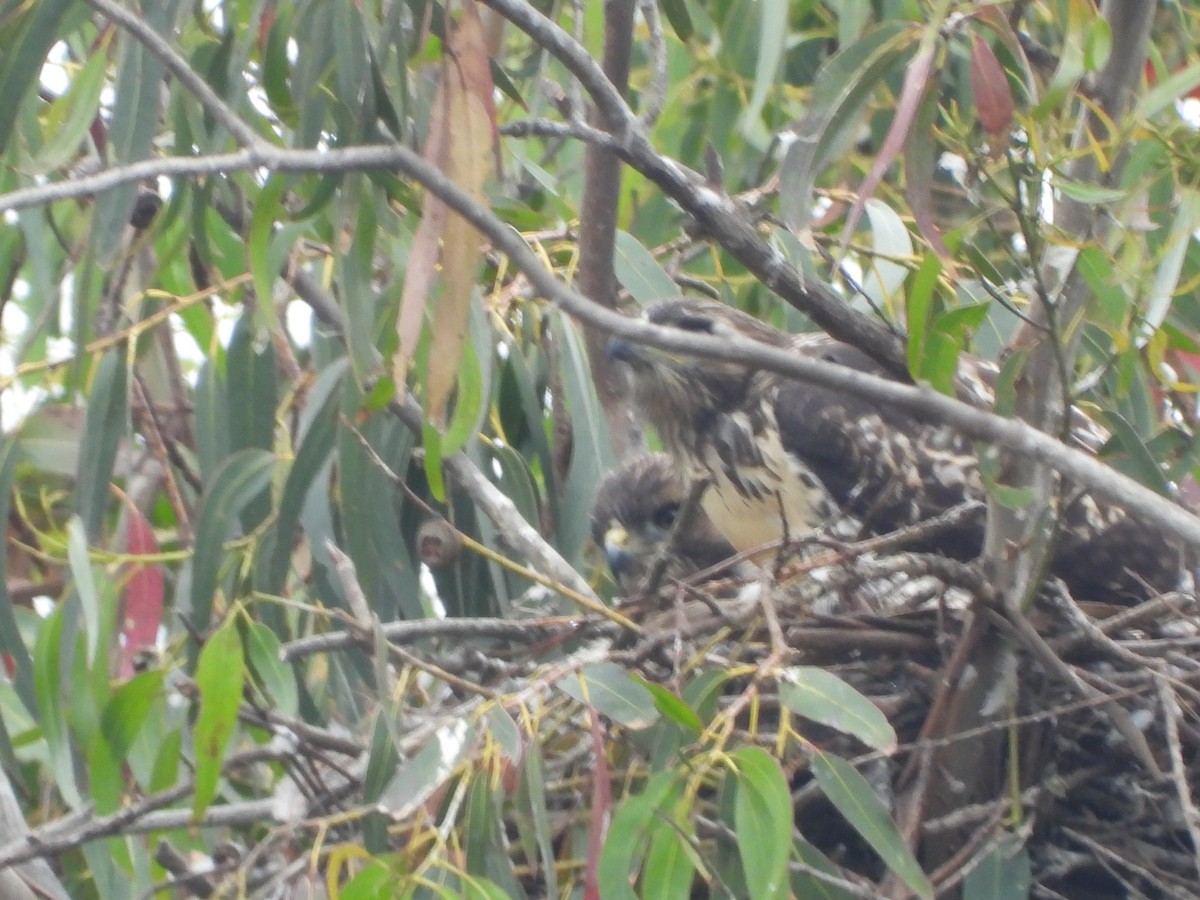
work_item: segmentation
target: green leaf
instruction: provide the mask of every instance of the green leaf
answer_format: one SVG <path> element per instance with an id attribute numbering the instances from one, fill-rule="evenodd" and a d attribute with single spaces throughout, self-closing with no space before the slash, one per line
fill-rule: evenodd
<path id="1" fill-rule="evenodd" d="M 256 196 L 247 232 L 246 254 L 258 302 L 255 306 L 264 329 L 271 333 L 277 332 L 279 323 L 276 319 L 273 287 L 285 264 L 296 239 L 305 228 L 296 226 L 276 228 L 276 221 L 288 217 L 281 200 L 293 181 L 293 176 L 277 174 L 271 175 Z"/>
<path id="2" fill-rule="evenodd" d="M 264 693 L 267 707 L 283 715 L 293 717 L 297 715 L 299 706 L 299 697 L 294 671 L 281 657 L 282 645 L 275 633 L 263 623 L 251 621 L 246 625 L 245 647 L 250 667 Z"/>
<path id="3" fill-rule="evenodd" d="M 359 176 L 346 180 L 339 205 L 339 216 L 345 218 L 345 227 L 353 227 L 353 241 L 336 271 L 340 277 L 340 305 L 345 321 L 344 332 L 356 381 L 364 388 L 384 373 L 383 359 L 375 343 L 380 289 L 373 283 L 377 234 L 379 224 L 375 198 L 367 181 Z"/>
<path id="4" fill-rule="evenodd" d="M 894 311 L 909 270 L 907 266 L 894 260 L 910 259 L 914 254 L 912 239 L 902 219 L 892 208 L 873 196 L 865 201 L 864 208 L 870 225 L 872 252 L 866 274 L 862 281 L 862 288 L 881 308 Z"/>
<path id="5" fill-rule="evenodd" d="M 963 884 L 963 900 L 1026 900 L 1030 895 L 1032 880 L 1031 861 L 1027 848 L 1011 834 L 1002 833 L 978 865 L 970 870 Z"/>
<path id="6" fill-rule="evenodd" d="M 689 41 L 694 33 L 694 26 L 685 0 L 663 0 L 662 5 L 663 12 L 679 40 L 685 43 Z"/>
<path id="7" fill-rule="evenodd" d="M 17 617 L 9 591 L 7 573 L 8 553 L 0 553 L 0 653 L 6 654 L 15 667 L 14 681 L 21 701 L 31 714 L 36 714 L 38 709 L 33 678 L 33 663 L 17 623 Z M 17 440 L 10 436 L 0 437 L 0 521 L 7 522 L 12 494 L 11 490 L 18 452 Z"/>
<path id="8" fill-rule="evenodd" d="M 81 142 L 85 140 L 97 114 L 101 93 L 104 86 L 110 44 L 109 35 L 103 35 L 95 47 L 91 48 L 82 66 L 72 74 L 66 91 L 50 105 L 43 118 L 48 141 L 21 167 L 26 174 L 43 174 L 67 165 L 79 152 Z"/>
<path id="9" fill-rule="evenodd" d="M 190 616 L 196 633 L 204 633 L 209 628 L 213 602 L 222 568 L 226 560 L 224 543 L 234 529 L 240 512 L 267 486 L 274 463 L 274 455 L 259 449 L 245 449 L 230 455 L 214 474 L 202 500 L 197 518 L 191 573 Z"/>
<path id="10" fill-rule="evenodd" d="M 36 710 L 57 787 L 65 802 L 74 809 L 82 808 L 84 802 L 75 778 L 75 770 L 62 695 L 62 659 L 64 624 L 64 608 L 60 605 L 43 621 L 36 640 L 33 656 L 34 687 L 37 699 Z"/>
<path id="11" fill-rule="evenodd" d="M 477 435 L 487 411 L 486 404 L 488 389 L 481 360 L 491 358 L 491 335 L 483 314 L 483 303 L 470 304 L 469 321 L 472 340 L 465 341 L 459 361 L 457 381 L 451 418 L 442 437 L 442 453 L 446 455 L 460 450 Z"/>
<path id="12" fill-rule="evenodd" d="M 162 115 L 163 81 L 166 69 L 156 53 L 129 35 L 122 35 L 120 42 L 120 59 L 108 128 L 108 158 L 111 163 L 126 164 L 146 159 L 151 155 L 155 135 Z M 128 183 L 103 192 L 96 197 L 90 233 L 95 255 L 102 264 L 108 264 L 117 253 L 139 189 L 137 183 Z M 171 34 L 174 27 L 175 3 L 155 3 L 142 6 L 141 15 L 145 23 L 160 34 Z"/>
<path id="13" fill-rule="evenodd" d="M 822 791 L 855 830 L 879 855 L 887 866 L 915 893 L 922 898 L 932 898 L 934 894 L 932 885 L 901 836 L 897 827 L 867 781 L 845 760 L 823 751 L 815 751 L 812 760 L 812 772 Z"/>
<path id="14" fill-rule="evenodd" d="M 550 314 L 549 323 L 560 354 L 563 387 L 572 424 L 573 450 L 566 484 L 556 511 L 557 548 L 569 562 L 576 561 L 588 533 L 588 512 L 596 486 L 603 475 L 613 465 L 613 452 L 604 414 L 596 393 L 585 351 L 576 327 L 557 311 Z"/>
<path id="15" fill-rule="evenodd" d="M 887 753 L 895 749 L 898 737 L 887 719 L 875 704 L 840 678 L 821 668 L 809 666 L 787 668 L 779 684 L 780 700 L 790 710 L 804 717 L 854 736 L 872 748 Z"/>
<path id="16" fill-rule="evenodd" d="M 793 872 L 791 880 L 793 897 L 813 898 L 811 900 L 853 900 L 859 895 L 830 882 L 816 877 L 805 872 Z M 811 868 L 835 878 L 845 878 L 846 874 L 842 872 L 817 849 L 802 838 L 793 843 L 800 861 Z"/>
<path id="17" fill-rule="evenodd" d="M 703 729 L 703 723 L 696 711 L 680 698 L 663 686 L 648 681 L 634 673 L 634 679 L 648 689 L 654 697 L 655 706 L 664 716 L 686 729 L 698 734 Z"/>
<path id="18" fill-rule="evenodd" d="M 1054 187 L 1064 195 L 1080 203 L 1097 205 L 1120 202 L 1127 196 L 1127 192 L 1123 190 L 1110 188 L 1099 185 L 1069 180 L 1065 177 L 1055 178 Z"/>
<path id="19" fill-rule="evenodd" d="M 1152 118 L 1165 110 L 1170 111 L 1174 115 L 1175 106 L 1179 98 L 1187 96 L 1200 84 L 1200 63 L 1193 62 L 1150 87 L 1138 100 L 1136 109 L 1131 115 L 1130 121 L 1141 121 Z"/>
<path id="20" fill-rule="evenodd" d="M 75 489 L 75 507 L 89 537 L 94 540 L 99 537 L 110 489 L 110 484 L 120 441 L 127 435 L 127 388 L 125 360 L 121 352 L 115 349 L 105 354 L 99 362 L 90 394 Z"/>
<path id="21" fill-rule="evenodd" d="M 627 795 L 617 808 L 613 816 L 600 857 L 597 874 L 600 893 L 603 900 L 637 900 L 633 885 L 645 854 L 648 835 L 658 824 L 664 810 L 674 806 L 681 794 L 682 786 L 673 771 L 667 769 L 652 776 L 639 793 Z"/>
<path id="22" fill-rule="evenodd" d="M 162 695 L 164 679 L 163 672 L 153 670 L 140 673 L 117 687 L 101 715 L 101 733 L 112 754 L 113 759 L 119 763 L 123 762 L 154 705 L 154 701 Z"/>
<path id="23" fill-rule="evenodd" d="M 931 323 L 935 291 L 942 268 L 941 261 L 935 253 L 927 253 L 918 269 L 911 277 L 911 283 L 907 293 L 906 318 L 908 333 L 907 355 L 909 371 L 918 380 L 924 368 L 924 346 Z"/>
<path id="24" fill-rule="evenodd" d="M 559 896 L 552 824 L 548 805 L 545 764 L 539 743 L 531 742 L 525 753 L 523 764 L 520 795 L 533 827 L 533 842 L 545 877 L 546 897 Z M 529 859 L 534 857 L 533 847 L 526 847 Z M 518 818 L 518 828 L 523 824 L 525 817 Z"/>
<path id="25" fill-rule="evenodd" d="M 334 448 L 338 424 L 338 413 L 341 400 L 340 392 L 348 364 L 344 358 L 323 369 L 312 387 L 305 407 L 298 447 L 278 502 L 273 529 L 276 537 L 266 581 L 259 586 L 265 593 L 280 593 L 283 589 L 305 500 L 311 490 L 323 488 L 322 471 L 329 462 Z"/>
<path id="26" fill-rule="evenodd" d="M 442 436 L 440 431 L 432 424 L 425 420 L 422 431 L 423 465 L 430 492 L 434 498 L 440 502 L 446 502 L 446 492 L 443 468 L 444 454 L 442 450 Z"/>
<path id="27" fill-rule="evenodd" d="M 678 295 L 679 289 L 671 277 L 642 243 L 632 235 L 619 229 L 615 235 L 615 253 L 613 264 L 619 282 L 643 307 L 655 301 Z"/>
<path id="28" fill-rule="evenodd" d="M 36 3 L 24 5 L 19 16 L 14 14 L 13 5 L 6 5 L 4 12 L 8 17 L 5 23 L 7 51 L 0 56 L 0 96 L 4 97 L 4 102 L 0 104 L 0 152 L 7 148 L 26 93 L 37 82 L 49 50 L 59 38 L 59 28 L 64 14 L 73 4 L 73 0 L 40 0 Z"/>
<path id="29" fill-rule="evenodd" d="M 100 627 L 99 599 L 88 553 L 87 538 L 83 531 L 83 525 L 78 516 L 74 516 L 67 522 L 67 554 L 69 566 L 72 575 L 74 591 L 79 600 L 84 623 L 87 652 L 87 663 L 90 669 L 94 664 L 99 643 L 101 638 Z"/>
<path id="30" fill-rule="evenodd" d="M 749 896 L 754 900 L 762 898 L 783 898 L 788 896 L 787 864 L 792 842 L 792 806 L 787 781 L 777 761 L 763 749 L 755 747 L 742 747 L 730 754 L 736 768 L 735 825 L 739 853 L 743 864 Z"/>
<path id="31" fill-rule="evenodd" d="M 215 797 L 227 748 L 234 731 L 244 683 L 243 650 L 235 619 L 229 618 L 209 639 L 200 652 L 195 679 L 199 694 L 199 708 L 193 732 L 196 763 L 195 786 L 192 808 L 193 819 L 199 820 Z"/>
<path id="32" fill-rule="evenodd" d="M 816 77 L 808 110 L 797 128 L 798 136 L 788 147 L 780 170 L 781 183 L 780 202 L 785 222 L 794 229 L 806 228 L 812 216 L 814 183 L 824 168 L 844 152 L 854 138 L 861 119 L 876 88 L 883 79 L 900 71 L 921 35 L 910 23 L 891 21 L 880 24 L 857 41 L 843 48 L 822 66 Z"/>
<path id="33" fill-rule="evenodd" d="M 642 896 L 657 898 L 689 898 L 696 870 L 683 828 L 687 822 L 675 819 L 659 823 L 652 831 L 643 870 L 642 887 Z"/>
<path id="34" fill-rule="evenodd" d="M 628 728 L 639 729 L 647 727 L 657 720 L 659 714 L 656 708 L 654 696 L 644 685 L 635 681 L 628 671 L 613 662 L 603 661 L 588 665 L 576 673 L 565 676 L 555 683 L 558 688 L 579 702 L 593 706 L 598 711 Z"/>
<path id="35" fill-rule="evenodd" d="M 269 450 L 273 447 L 277 393 L 278 369 L 273 345 L 269 340 L 260 342 L 252 311 L 247 311 L 238 319 L 231 336 L 226 356 L 228 429 L 230 437 L 230 450 L 235 451 L 250 448 Z"/>
<path id="36" fill-rule="evenodd" d="M 1127 419 L 1114 411 L 1102 410 L 1097 413 L 1102 422 L 1111 432 L 1125 455 L 1120 469 L 1163 496 L 1170 496 L 1172 489 L 1160 465 L 1138 433 Z"/>
<path id="37" fill-rule="evenodd" d="M 404 820 L 450 778 L 458 764 L 475 744 L 476 730 L 474 725 L 464 720 L 456 720 L 440 729 L 428 743 L 412 757 L 402 763 L 378 801 L 378 808 L 397 821 Z"/>
<path id="38" fill-rule="evenodd" d="M 756 55 L 755 75 L 750 99 L 742 115 L 739 128 L 748 138 L 764 128 L 760 117 L 769 92 L 775 86 L 785 44 L 789 35 L 788 22 L 789 0 L 761 0 L 756 5 L 759 19 L 758 51 Z"/>

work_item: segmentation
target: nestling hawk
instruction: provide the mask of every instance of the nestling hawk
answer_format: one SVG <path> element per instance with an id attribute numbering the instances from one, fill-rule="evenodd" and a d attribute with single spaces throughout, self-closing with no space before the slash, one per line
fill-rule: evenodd
<path id="1" fill-rule="evenodd" d="M 687 493 L 686 485 L 677 465 L 667 454 L 657 453 L 637 457 L 607 475 L 597 489 L 590 520 L 593 539 L 604 551 L 609 568 L 619 588 L 627 595 L 643 587 L 658 552 L 669 538 Z M 696 509 L 670 549 L 664 574 L 670 578 L 682 579 L 722 562 L 734 554 L 734 549 L 716 529 L 703 511 Z"/>
<path id="2" fill-rule="evenodd" d="M 869 532 L 882 533 L 932 517 L 962 503 L 986 499 L 973 443 L 948 426 L 924 423 L 899 410 L 733 362 L 683 355 L 615 338 L 609 343 L 610 356 L 630 366 L 635 399 L 646 422 L 656 428 L 666 450 L 686 475 L 710 480 L 701 504 L 715 526 L 739 552 L 806 535 L 848 515 Z M 1182 547 L 1154 525 L 1131 518 L 1122 509 L 1067 490 L 1052 567 L 1077 595 L 1097 599 L 1137 598 L 1179 586 L 1183 563 Z M 887 373 L 864 353 L 824 335 L 789 335 L 719 302 L 681 297 L 653 304 L 643 315 L 652 324 L 716 336 L 739 336 L 885 377 Z M 937 550 L 960 559 L 978 555 L 983 542 L 984 516 L 973 524 L 937 538 Z M 963 368 L 978 404 L 990 407 L 993 370 L 981 361 L 965 361 Z M 1094 435 L 1087 443 L 1094 451 L 1103 436 L 1099 427 L 1087 422 Z"/>

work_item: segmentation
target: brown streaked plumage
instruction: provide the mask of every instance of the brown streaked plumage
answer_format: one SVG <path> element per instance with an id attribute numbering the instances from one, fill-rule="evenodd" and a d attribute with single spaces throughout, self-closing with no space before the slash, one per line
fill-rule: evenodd
<path id="1" fill-rule="evenodd" d="M 716 527 L 739 552 L 787 537 L 795 539 L 827 526 L 840 515 L 854 517 L 869 532 L 884 533 L 931 517 L 961 503 L 986 499 L 974 445 L 951 427 L 921 422 L 902 411 L 733 362 L 698 358 L 614 339 L 609 354 L 630 366 L 635 398 L 646 422 L 657 429 L 666 450 L 690 476 L 711 479 L 702 504 Z M 1152 590 L 1167 590 L 1180 584 L 1184 561 L 1181 546 L 1152 525 L 1132 518 L 1116 507 L 1083 495 L 1073 497 L 1062 510 L 1053 569 L 1077 594 L 1092 597 L 1145 597 L 1144 580 Z M 656 303 L 644 315 L 653 324 L 717 336 L 739 336 L 874 374 L 887 374 L 861 351 L 822 335 L 788 335 L 722 303 L 681 297 Z M 959 368 L 971 402 L 991 406 L 995 367 L 969 358 Z M 939 538 L 936 549 L 962 559 L 979 554 L 985 522 L 982 513 L 974 524 Z M 1076 417 L 1079 444 L 1094 451 L 1103 441 L 1103 430 L 1084 417 Z"/>
<path id="2" fill-rule="evenodd" d="M 613 578 L 624 593 L 630 594 L 643 587 L 657 554 L 670 536 L 687 493 L 685 482 L 678 467 L 668 455 L 659 453 L 637 457 L 607 475 L 597 490 L 591 515 L 592 537 L 604 551 Z M 664 572 L 668 577 L 682 579 L 731 557 L 735 550 L 715 528 L 702 510 L 696 508 L 671 548 Z"/>

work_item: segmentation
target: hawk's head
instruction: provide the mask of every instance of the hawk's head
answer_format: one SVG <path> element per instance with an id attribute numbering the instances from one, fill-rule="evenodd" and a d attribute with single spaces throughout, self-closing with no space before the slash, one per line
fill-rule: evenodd
<path id="1" fill-rule="evenodd" d="M 636 401 L 646 421 L 654 425 L 666 445 L 674 452 L 679 452 L 691 432 L 707 430 L 716 416 L 732 411 L 745 403 L 756 370 L 735 362 L 707 359 L 633 343 L 620 338 L 613 338 L 609 344 L 609 355 L 629 366 Z M 766 325 L 749 315 L 719 302 L 693 298 L 677 298 L 653 304 L 644 311 L 643 318 L 652 324 L 683 331 L 719 337 L 741 337 L 780 347 L 790 346 L 790 336 Z"/>
<path id="2" fill-rule="evenodd" d="M 613 578 L 624 593 L 633 593 L 644 583 L 657 553 L 669 536 L 686 495 L 685 485 L 676 465 L 664 454 L 651 454 L 634 459 L 608 475 L 598 487 L 591 515 L 591 528 L 594 541 L 603 549 Z M 683 532 L 678 535 L 667 563 L 666 574 L 674 578 L 684 578 L 733 556 L 734 550 L 716 530 L 703 512 L 697 508 L 690 517 Z"/>

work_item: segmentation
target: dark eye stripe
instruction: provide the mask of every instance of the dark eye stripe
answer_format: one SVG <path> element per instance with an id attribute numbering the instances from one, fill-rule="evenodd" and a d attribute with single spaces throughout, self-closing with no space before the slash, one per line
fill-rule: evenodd
<path id="1" fill-rule="evenodd" d="M 702 332 L 711 333 L 713 325 L 712 319 L 701 316 L 686 315 L 680 317 L 675 324 L 678 328 L 689 331 Z"/>

